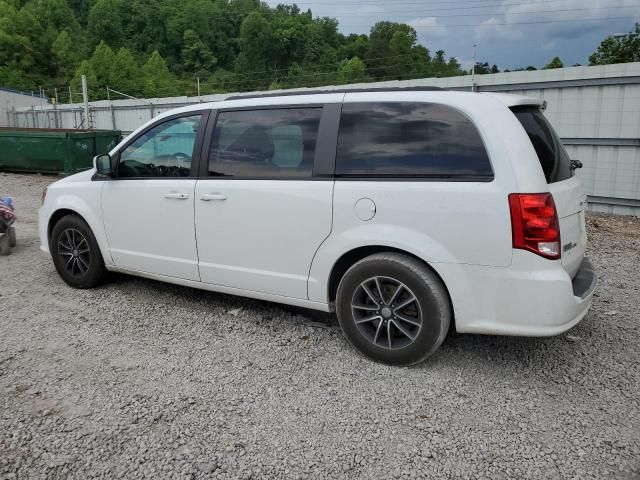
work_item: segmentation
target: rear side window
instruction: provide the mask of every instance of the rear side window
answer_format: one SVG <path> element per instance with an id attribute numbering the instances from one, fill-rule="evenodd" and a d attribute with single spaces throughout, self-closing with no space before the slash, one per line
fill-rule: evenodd
<path id="1" fill-rule="evenodd" d="M 340 123 L 336 167 L 336 176 L 427 177 L 455 178 L 488 181 L 494 177 L 489 158 L 481 138 L 474 124 L 462 113 L 444 105 L 424 103 L 348 103 L 343 106 Z"/>
<path id="2" fill-rule="evenodd" d="M 539 108 L 531 106 L 513 107 L 512 110 L 525 130 L 536 152 L 548 184 L 565 180 L 573 176 L 573 172 L 570 159 L 565 149 L 556 133 Z"/>
<path id="3" fill-rule="evenodd" d="M 284 109 L 246 110 L 240 111 L 223 111 L 218 115 L 209 157 L 209 175 L 214 176 L 256 178 L 304 178 L 312 176 L 316 146 L 317 135 L 323 108 L 290 108 Z"/>

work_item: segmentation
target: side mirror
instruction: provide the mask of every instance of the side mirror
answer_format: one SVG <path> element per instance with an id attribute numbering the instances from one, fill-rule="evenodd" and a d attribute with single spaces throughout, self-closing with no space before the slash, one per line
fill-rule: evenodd
<path id="1" fill-rule="evenodd" d="M 112 177 L 112 160 L 109 154 L 107 153 L 98 155 L 93 158 L 93 164 L 96 171 L 96 175 L 102 177 Z"/>

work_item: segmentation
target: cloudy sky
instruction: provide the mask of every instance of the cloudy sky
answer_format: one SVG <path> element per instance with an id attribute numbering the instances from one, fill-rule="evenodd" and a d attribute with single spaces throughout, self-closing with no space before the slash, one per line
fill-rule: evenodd
<path id="1" fill-rule="evenodd" d="M 543 65 L 557 54 L 567 67 L 576 63 L 587 64 L 589 56 L 607 35 L 632 31 L 634 22 L 640 21 L 640 0 L 409 0 L 300 0 L 296 2 L 302 9 L 310 8 L 315 16 L 330 16 L 338 19 L 342 33 L 368 33 L 372 25 L 381 19 L 411 24 L 417 30 L 419 41 L 433 52 L 443 48 L 447 55 L 457 57 L 465 67 L 471 67 L 472 45 L 477 44 L 477 60 L 499 65 L 501 69 Z M 266 0 L 270 5 L 295 3 L 291 0 Z"/>

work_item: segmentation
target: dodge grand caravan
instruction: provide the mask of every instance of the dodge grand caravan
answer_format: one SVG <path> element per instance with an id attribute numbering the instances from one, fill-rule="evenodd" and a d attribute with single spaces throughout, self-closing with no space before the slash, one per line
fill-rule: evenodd
<path id="1" fill-rule="evenodd" d="M 581 163 L 570 159 L 544 114 L 541 100 L 514 95 L 443 91 L 436 89 L 372 89 L 238 98 L 170 110 L 142 126 L 108 153 L 95 158 L 93 169 L 57 181 L 46 190 L 39 218 L 42 251 L 49 252 L 62 279 L 75 288 L 91 288 L 103 280 L 107 271 L 117 271 L 182 285 L 337 313 L 339 323 L 349 341 L 367 357 L 390 364 L 407 365 L 422 361 L 437 349 L 451 327 L 462 333 L 539 336 L 559 335 L 580 321 L 589 309 L 597 278 L 586 255 L 585 193 L 574 171 Z"/>

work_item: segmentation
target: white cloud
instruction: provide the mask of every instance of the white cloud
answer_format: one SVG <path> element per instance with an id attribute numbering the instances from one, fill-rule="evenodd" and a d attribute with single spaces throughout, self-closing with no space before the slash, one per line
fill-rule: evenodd
<path id="1" fill-rule="evenodd" d="M 419 36 L 423 38 L 439 38 L 444 37 L 447 33 L 446 25 L 440 24 L 437 17 L 429 16 L 431 17 L 422 17 L 416 18 L 406 23 L 414 27 Z"/>
<path id="2" fill-rule="evenodd" d="M 546 45 L 551 45 L 551 38 L 574 38 L 585 35 L 593 30 L 601 28 L 607 17 L 631 17 L 640 15 L 640 3 L 636 0 L 590 0 L 586 2 L 582 0 L 560 0 L 552 2 L 548 0 L 535 0 L 524 3 L 515 3 L 511 0 L 503 0 L 503 4 L 495 15 L 481 23 L 475 30 L 476 38 L 507 39 L 515 40 L 525 38 L 524 31 L 528 31 L 534 28 L 548 38 Z M 576 20 L 591 20 L 589 21 L 574 21 Z"/>

